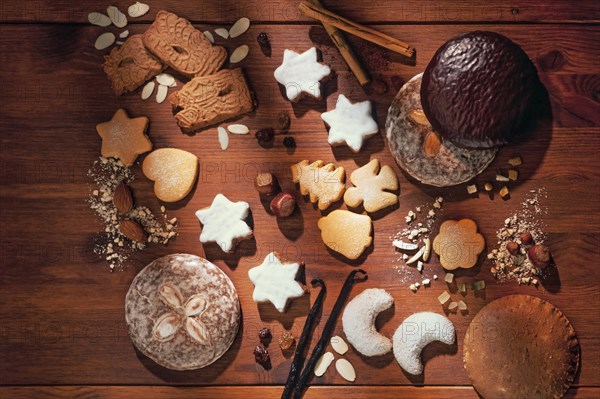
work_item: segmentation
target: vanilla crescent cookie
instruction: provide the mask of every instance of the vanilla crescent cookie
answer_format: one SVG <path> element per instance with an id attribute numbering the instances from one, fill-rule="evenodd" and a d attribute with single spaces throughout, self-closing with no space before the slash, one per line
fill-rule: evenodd
<path id="1" fill-rule="evenodd" d="M 375 325 L 375 321 L 379 313 L 392 307 L 394 303 L 394 299 L 388 292 L 383 289 L 374 289 L 366 289 L 349 302 L 346 307 L 342 316 L 343 329 L 347 339 L 356 350 L 365 356 L 379 356 L 384 355 L 392 350 L 392 343 L 390 339 L 384 336 L 377 331 Z"/>
<path id="2" fill-rule="evenodd" d="M 249 204 L 243 201 L 233 202 L 221 194 L 217 194 L 214 199 L 210 207 L 198 210 L 195 215 L 203 225 L 202 231 L 199 239 L 201 243 L 216 242 L 224 252 L 231 252 L 236 242 L 244 239 L 248 239 L 252 237 L 253 233 L 245 221 L 249 213 Z"/>
<path id="3" fill-rule="evenodd" d="M 304 52 L 300 53 L 287 49 L 284 49 L 283 62 L 275 71 L 274 76 L 277 82 L 285 86 L 287 98 L 293 102 L 299 100 L 303 93 L 316 98 L 321 98 L 320 81 L 331 73 L 330 67 L 317 61 L 317 52 L 315 46 Z"/>
<path id="4" fill-rule="evenodd" d="M 253 300 L 258 303 L 263 302 L 271 302 L 279 312 L 284 312 L 290 300 L 303 296 L 306 291 L 305 287 L 295 280 L 303 267 L 303 263 L 282 262 L 277 253 L 271 252 L 265 258 L 262 264 L 253 268 L 248 271 L 248 275 L 251 281 L 254 285 Z"/>
<path id="5" fill-rule="evenodd" d="M 378 132 L 379 130 L 377 123 L 372 117 L 372 110 L 370 101 L 364 101 L 355 103 L 351 103 L 343 94 L 339 94 L 335 109 L 321 114 L 321 118 L 330 126 L 328 141 L 330 145 L 339 145 L 346 144 L 355 152 L 359 152 L 362 147 L 364 141 Z"/>

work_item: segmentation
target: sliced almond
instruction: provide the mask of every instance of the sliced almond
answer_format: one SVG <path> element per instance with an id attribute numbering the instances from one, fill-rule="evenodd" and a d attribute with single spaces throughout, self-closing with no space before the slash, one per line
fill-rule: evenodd
<path id="1" fill-rule="evenodd" d="M 149 6 L 146 4 L 140 2 L 136 2 L 136 3 L 129 6 L 128 11 L 129 16 L 133 18 L 137 18 L 142 16 L 146 14 L 149 10 Z"/>
<path id="2" fill-rule="evenodd" d="M 411 257 L 411 258 L 406 261 L 406 264 L 409 265 L 421 259 L 425 251 L 425 247 L 424 246 L 420 248 L 418 252 Z"/>
<path id="3" fill-rule="evenodd" d="M 228 148 L 229 142 L 229 136 L 226 130 L 222 127 L 218 127 L 218 139 L 222 150 L 226 150 Z"/>
<path id="4" fill-rule="evenodd" d="M 126 30 L 124 31 L 119 34 L 119 38 L 127 38 L 129 35 L 129 30 Z"/>
<path id="5" fill-rule="evenodd" d="M 92 24 L 97 26 L 106 27 L 110 25 L 111 21 L 109 17 L 101 13 L 96 12 L 92 12 L 88 14 L 88 21 Z"/>
<path id="6" fill-rule="evenodd" d="M 230 63 L 238 63 L 245 59 L 249 52 L 249 46 L 247 45 L 242 45 L 240 46 L 234 50 L 229 59 Z"/>
<path id="7" fill-rule="evenodd" d="M 227 39 L 229 36 L 229 32 L 227 29 L 223 28 L 217 28 L 216 30 L 215 28 L 215 33 L 225 39 Z"/>
<path id="8" fill-rule="evenodd" d="M 124 44 L 124 42 L 120 40 L 116 41 L 115 44 L 119 46 L 123 44 Z"/>
<path id="9" fill-rule="evenodd" d="M 187 301 L 185 307 L 184 311 L 186 316 L 190 317 L 192 316 L 196 316 L 203 312 L 206 308 L 207 304 L 206 298 L 201 295 L 194 295 Z"/>
<path id="10" fill-rule="evenodd" d="M 392 243 L 393 246 L 401 250 L 406 251 L 412 251 L 417 249 L 418 245 L 417 244 L 409 243 L 404 242 L 400 240 L 394 240 Z"/>
<path id="11" fill-rule="evenodd" d="M 158 87 L 156 97 L 156 102 L 160 104 L 161 103 L 165 100 L 168 93 L 168 86 L 163 85 L 159 84 Z"/>
<path id="12" fill-rule="evenodd" d="M 430 122 L 429 121 L 425 115 L 423 110 L 421 109 L 415 109 L 410 113 L 409 118 L 414 122 L 421 125 L 427 126 L 431 126 Z"/>
<path id="13" fill-rule="evenodd" d="M 151 81 L 147 83 L 142 90 L 141 96 L 142 100 L 145 100 L 149 98 L 152 94 L 156 85 L 154 81 Z"/>
<path id="14" fill-rule="evenodd" d="M 168 312 L 159 317 L 155 324 L 153 328 L 153 335 L 157 340 L 162 341 L 166 341 L 173 337 L 173 336 L 180 326 L 181 319 L 176 313 Z"/>
<path id="15" fill-rule="evenodd" d="M 439 137 L 437 133 L 433 132 L 429 132 L 425 138 L 423 151 L 427 157 L 432 158 L 436 156 L 439 152 L 441 147 L 441 142 Z"/>
<path id="16" fill-rule="evenodd" d="M 203 33 L 206 38 L 213 44 L 214 44 L 214 37 L 210 31 L 204 31 Z"/>
<path id="17" fill-rule="evenodd" d="M 110 32 L 107 32 L 102 34 L 96 39 L 95 46 L 96 50 L 102 50 L 107 48 L 113 44 L 115 42 L 116 38 L 114 34 Z"/>
<path id="18" fill-rule="evenodd" d="M 107 9 L 107 13 L 109 17 L 112 22 L 116 27 L 121 28 L 125 27 L 127 24 L 127 18 L 125 14 L 120 11 L 117 7 L 113 6 L 109 6 Z"/>
<path id="19" fill-rule="evenodd" d="M 242 124 L 233 124 L 228 126 L 227 125 L 227 129 L 230 133 L 235 134 L 242 135 L 250 133 L 248 127 Z"/>
<path id="20" fill-rule="evenodd" d="M 195 319 L 190 317 L 186 317 L 185 323 L 185 327 L 188 334 L 194 339 L 203 345 L 211 345 L 211 340 L 210 335 L 207 328 L 205 324 Z"/>
<path id="21" fill-rule="evenodd" d="M 320 377 L 325 373 L 330 365 L 333 361 L 334 360 L 334 356 L 331 352 L 327 352 L 321 356 L 316 363 L 314 370 L 314 372 L 315 376 Z"/>
<path id="22" fill-rule="evenodd" d="M 422 258 L 423 261 L 426 262 L 429 260 L 431 253 L 431 239 L 428 237 L 424 239 L 424 244 L 425 249 Z"/>
<path id="23" fill-rule="evenodd" d="M 183 301 L 182 296 L 178 288 L 173 285 L 168 283 L 165 283 L 159 287 L 159 293 L 162 300 L 169 306 L 174 309 L 181 308 Z"/>
<path id="24" fill-rule="evenodd" d="M 172 84 L 176 82 L 173 76 L 169 74 L 165 73 L 161 73 L 156 76 L 156 78 L 157 82 L 161 85 L 172 87 Z"/>
<path id="25" fill-rule="evenodd" d="M 338 336 L 335 336 L 330 339 L 330 342 L 332 347 L 338 354 L 343 355 L 349 350 L 347 343 L 344 341 L 342 337 Z"/>
<path id="26" fill-rule="evenodd" d="M 350 382 L 354 382 L 356 378 L 356 373 L 352 365 L 348 360 L 344 359 L 338 359 L 335 365 L 336 369 L 341 376 L 345 379 Z"/>
<path id="27" fill-rule="evenodd" d="M 250 21 L 248 18 L 242 17 L 244 18 L 241 18 L 233 24 L 229 31 L 229 37 L 232 38 L 238 37 L 247 31 L 250 25 Z"/>

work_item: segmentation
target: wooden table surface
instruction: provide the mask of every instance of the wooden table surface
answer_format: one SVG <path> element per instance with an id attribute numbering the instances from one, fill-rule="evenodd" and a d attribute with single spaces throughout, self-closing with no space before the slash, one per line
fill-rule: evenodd
<path id="1" fill-rule="evenodd" d="M 532 191 L 544 187 L 547 193 L 541 204 L 549 209 L 543 219 L 559 274 L 538 287 L 494 282 L 488 261 L 482 261 L 472 274 L 457 273 L 465 282 L 483 278 L 488 285 L 483 299 L 467 295 L 468 315 L 449 314 L 457 330 L 457 347 L 425 349 L 425 374 L 417 379 L 404 374 L 391 354 L 377 359 L 364 358 L 352 349 L 346 356 L 357 369 L 356 383 L 345 382 L 332 368 L 323 378 L 314 379 L 306 397 L 449 398 L 477 398 L 462 365 L 463 336 L 474 315 L 489 301 L 508 294 L 522 293 L 542 297 L 559 307 L 573 324 L 581 344 L 581 367 L 568 398 L 596 398 L 600 396 L 600 182 L 599 178 L 600 6 L 596 0 L 540 2 L 529 0 L 511 2 L 469 1 L 325 1 L 328 9 L 413 44 L 417 49 L 416 64 L 349 36 L 371 73 L 385 81 L 390 89 L 384 95 L 361 89 L 320 25 L 297 13 L 297 1 L 269 0 L 183 2 L 149 1 L 150 13 L 126 26 L 133 34 L 145 31 L 157 11 L 163 8 L 190 19 L 201 30 L 227 27 L 244 15 L 252 20 L 250 31 L 235 39 L 215 38 L 230 52 L 242 43 L 250 45 L 250 54 L 241 64 L 259 101 L 256 111 L 238 120 L 253 130 L 273 125 L 277 112 L 287 109 L 292 116 L 291 132 L 299 147 L 289 154 L 278 135 L 272 148 L 261 148 L 253 136 L 232 136 L 228 151 L 220 151 L 215 127 L 194 136 L 183 135 L 176 126 L 168 104 L 140 100 L 139 92 L 115 98 L 100 67 L 104 53 L 93 48 L 96 37 L 107 29 L 87 24 L 87 13 L 106 10 L 107 2 L 39 1 L 3 1 L 0 5 L 0 261 L 0 397 L 171 398 L 279 397 L 292 360 L 272 344 L 273 369 L 267 372 L 255 364 L 252 354 L 260 327 L 269 326 L 277 338 L 284 329 L 299 335 L 314 294 L 295 301 L 286 314 L 278 314 L 270 305 L 255 305 L 246 271 L 273 249 L 292 259 L 306 261 L 306 278 L 324 278 L 329 289 L 319 333 L 346 275 L 357 263 L 369 273 L 368 281 L 354 286 L 353 296 L 368 287 L 383 287 L 395 297 L 395 308 L 377 322 L 383 334 L 390 336 L 404 318 L 416 311 L 443 312 L 436 298 L 447 286 L 440 280 L 414 295 L 408 288 L 407 275 L 419 276 L 400 264 L 389 238 L 403 227 L 407 211 L 440 195 L 445 199 L 442 219 L 468 217 L 476 220 L 490 248 L 495 245 L 495 232 Z M 482 184 L 515 153 L 523 157 L 520 180 L 511 186 L 511 199 L 467 198 L 465 185 L 442 190 L 418 184 L 401 172 L 391 156 L 382 134 L 375 136 L 357 156 L 344 147 L 330 148 L 320 113 L 333 108 L 339 92 L 354 100 L 371 99 L 381 129 L 394 94 L 393 75 L 405 81 L 424 69 L 436 49 L 452 36 L 476 29 L 496 30 L 520 44 L 535 63 L 551 100 L 551 115 L 540 123 L 525 142 L 501 149 L 495 161 L 476 181 Z M 169 214 L 180 219 L 179 236 L 168 247 L 153 245 L 135 255 L 123 270 L 111 273 L 106 262 L 92 253 L 94 236 L 103 228 L 86 201 L 92 187 L 86 172 L 99 155 L 100 141 L 94 126 L 110 117 L 121 106 L 135 116 L 146 115 L 151 119 L 149 134 L 156 148 L 175 146 L 195 153 L 200 160 L 200 179 L 194 191 L 183 203 L 165 204 Z M 154 258 L 174 252 L 188 252 L 208 258 L 227 272 L 237 288 L 243 313 L 243 325 L 230 351 L 208 368 L 188 372 L 166 371 L 135 351 L 127 335 L 123 309 L 125 294 L 135 274 Z M 294 216 L 279 223 L 266 212 L 251 184 L 257 171 L 272 171 L 281 178 L 283 188 L 296 190 L 289 177 L 289 165 L 303 159 L 333 161 L 351 171 L 375 157 L 394 168 L 400 179 L 400 205 L 374 220 L 374 245 L 368 256 L 350 265 L 324 248 L 316 222 L 322 214 L 303 198 Z M 193 211 L 208 205 L 218 192 L 250 203 L 256 239 L 242 244 L 230 257 L 198 243 L 200 227 Z M 316 45 L 336 75 L 324 85 L 325 99 L 291 105 L 271 75 L 280 62 L 284 48 L 303 50 Z M 157 210 L 160 205 L 136 163 L 133 188 L 139 201 Z M 259 31 L 269 34 L 273 56 L 265 58 L 255 41 Z M 445 275 L 436 259 L 426 267 L 428 274 Z M 114 2 L 124 11 L 132 2 Z"/>

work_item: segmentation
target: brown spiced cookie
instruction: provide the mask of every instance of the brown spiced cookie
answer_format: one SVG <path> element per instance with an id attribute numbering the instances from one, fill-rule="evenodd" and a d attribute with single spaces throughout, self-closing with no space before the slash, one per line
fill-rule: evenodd
<path id="1" fill-rule="evenodd" d="M 183 86 L 182 89 L 170 95 L 169 100 L 173 108 L 177 123 L 184 132 L 192 133 L 203 128 L 252 111 L 254 107 L 254 98 L 249 89 L 241 69 L 225 69 L 211 75 L 194 78 Z"/>
<path id="2" fill-rule="evenodd" d="M 227 52 L 223 47 L 213 46 L 203 33 L 195 29 L 187 20 L 167 11 L 161 10 L 157 14 L 154 22 L 143 35 L 143 42 L 147 49 L 166 64 L 178 72 L 189 77 L 209 75 L 215 73 L 223 64 L 227 56 Z"/>
<path id="3" fill-rule="evenodd" d="M 483 171 L 494 159 L 497 149 L 473 150 L 461 148 L 442 138 L 434 131 L 422 111 L 420 95 L 422 73 L 414 77 L 401 88 L 389 108 L 386 124 L 386 134 L 390 151 L 399 165 L 410 175 L 423 183 L 435 186 L 452 186 L 468 181 Z"/>
<path id="4" fill-rule="evenodd" d="M 166 67 L 162 63 L 148 52 L 144 46 L 141 33 L 128 38 L 123 45 L 114 47 L 109 55 L 105 57 L 105 62 L 103 66 L 104 71 L 111 81 L 114 92 L 118 95 L 133 91 L 139 87 L 145 82 L 161 72 Z"/>
<path id="5" fill-rule="evenodd" d="M 562 312 L 551 304 L 539 298 L 526 295 L 512 295 L 495 300 L 484 307 L 473 319 L 464 339 L 464 365 L 474 387 L 483 398 L 506 399 L 556 399 L 561 398 L 573 382 L 579 365 L 580 349 L 574 329 Z"/>
<path id="6" fill-rule="evenodd" d="M 229 348 L 237 335 L 240 319 L 240 307 L 236 290 L 231 281 L 223 271 L 210 262 L 197 256 L 186 254 L 173 254 L 155 260 L 146 266 L 134 279 L 126 296 L 125 309 L 125 317 L 131 339 L 138 350 L 162 366 L 175 370 L 190 370 L 208 366 L 222 356 Z"/>

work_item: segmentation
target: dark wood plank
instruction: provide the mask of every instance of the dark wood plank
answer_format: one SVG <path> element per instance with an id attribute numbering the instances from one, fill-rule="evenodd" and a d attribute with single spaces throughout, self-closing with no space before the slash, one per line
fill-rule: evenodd
<path id="1" fill-rule="evenodd" d="M 512 23 L 527 22 L 598 22 L 600 18 L 600 7 L 595 0 L 583 0 L 575 3 L 565 0 L 542 2 L 531 0 L 521 0 L 508 3 L 484 1 L 455 0 L 451 2 L 430 0 L 416 1 L 403 1 L 397 0 L 376 2 L 363 0 L 349 2 L 331 0 L 322 2 L 330 10 L 356 22 L 371 23 L 409 22 L 438 23 L 508 22 Z M 152 8 L 147 15 L 133 21 L 151 21 L 158 10 L 165 9 L 176 13 L 196 22 L 212 22 L 222 24 L 229 24 L 242 17 L 247 17 L 256 23 L 283 22 L 308 22 L 312 21 L 298 11 L 296 2 L 280 0 L 268 0 L 264 1 L 250 0 L 243 2 L 232 0 L 199 3 L 185 2 L 174 3 L 162 0 L 149 3 Z M 87 13 L 94 11 L 105 12 L 108 3 L 100 1 L 75 2 L 68 0 L 51 1 L 47 0 L 33 0 L 20 2 L 3 2 L 0 8 L 0 22 L 87 23 Z M 132 1 L 117 1 L 109 3 L 117 6 L 125 13 Z"/>
<path id="2" fill-rule="evenodd" d="M 407 269 L 395 270 L 396 255 L 388 238 L 402 227 L 402 219 L 408 210 L 441 194 L 447 199 L 444 217 L 473 217 L 490 243 L 505 217 L 517 210 L 531 188 L 546 187 L 547 231 L 559 267 L 560 281 L 537 288 L 494 284 L 486 262 L 473 278 L 484 278 L 489 286 L 485 300 L 468 297 L 469 316 L 451 315 L 459 335 L 455 354 L 429 351 L 424 380 L 409 380 L 390 355 L 376 360 L 362 358 L 352 350 L 347 356 L 358 370 L 357 384 L 404 385 L 384 392 L 447 396 L 447 388 L 412 388 L 410 384 L 469 385 L 469 381 L 462 368 L 462 338 L 472 317 L 487 301 L 511 293 L 528 293 L 546 298 L 563 310 L 579 334 L 582 347 L 582 369 L 576 384 L 597 387 L 600 369 L 599 272 L 596 266 L 600 258 L 599 175 L 600 161 L 592 149 L 599 147 L 598 106 L 599 66 L 591 54 L 599 52 L 599 29 L 590 26 L 516 25 L 381 26 L 382 30 L 411 42 L 419 51 L 415 67 L 392 55 L 388 64 L 369 65 L 391 88 L 383 96 L 362 92 L 319 26 L 299 25 L 253 26 L 250 33 L 225 43 L 229 50 L 246 41 L 252 52 L 243 65 L 261 103 L 256 113 L 239 119 L 254 130 L 272 124 L 275 114 L 284 108 L 293 114 L 292 130 L 299 149 L 288 155 L 277 138 L 273 149 L 262 149 L 252 136 L 233 137 L 226 153 L 219 149 L 214 128 L 190 138 L 178 132 L 167 104 L 140 101 L 138 92 L 115 99 L 99 67 L 102 54 L 93 48 L 93 41 L 102 29 L 86 26 L 0 26 L 0 60 L 6 70 L 0 76 L 1 117 L 0 122 L 0 360 L 0 384 L 211 384 L 283 384 L 291 361 L 273 346 L 273 370 L 266 372 L 255 365 L 251 354 L 258 329 L 268 324 L 278 337 L 285 327 L 299 334 L 309 305 L 309 297 L 295 302 L 286 316 L 252 302 L 247 270 L 273 249 L 307 262 L 307 278 L 322 277 L 327 281 L 331 294 L 326 300 L 324 316 L 328 315 L 344 277 L 352 267 L 330 255 L 321 242 L 316 223 L 321 214 L 305 201 L 300 201 L 300 215 L 280 225 L 264 212 L 251 183 L 258 170 L 275 171 L 286 188 L 295 189 L 289 180 L 289 164 L 305 159 L 323 158 L 343 165 L 350 172 L 373 156 L 394 167 L 401 180 L 400 207 L 374 222 L 375 236 L 374 250 L 361 265 L 369 271 L 369 281 L 355 288 L 354 294 L 367 287 L 385 287 L 396 297 L 396 310 L 380 324 L 383 332 L 391 335 L 402 319 L 416 310 L 442 311 L 435 299 L 446 287 L 440 282 L 415 295 L 407 289 Z M 319 113 L 334 106 L 337 90 L 356 100 L 372 98 L 381 127 L 394 92 L 390 78 L 395 75 L 404 81 L 422 70 L 438 46 L 455 34 L 480 27 L 505 33 L 521 44 L 538 65 L 550 95 L 553 119 L 540 124 L 534 135 L 519 145 L 503 149 L 492 167 L 477 180 L 483 182 L 515 152 L 523 155 L 522 178 L 509 201 L 465 198 L 465 185 L 445 191 L 413 184 L 397 168 L 381 135 L 372 139 L 357 157 L 345 149 L 330 149 Z M 148 115 L 151 119 L 150 135 L 156 147 L 177 146 L 196 153 L 201 161 L 200 183 L 188 203 L 166 206 L 181 221 L 180 236 L 169 248 L 152 247 L 138 254 L 123 272 L 109 273 L 106 263 L 91 255 L 92 239 L 100 227 L 84 200 L 90 189 L 85 173 L 99 152 L 100 141 L 95 132 L 95 124 L 110 117 L 122 105 L 134 115 Z M 123 299 L 134 274 L 155 257 L 178 250 L 208 257 L 225 270 L 238 287 L 245 323 L 231 351 L 211 367 L 191 373 L 169 373 L 134 352 L 123 321 Z M 256 245 L 244 243 L 240 261 L 203 248 L 196 239 L 200 230 L 192 211 L 207 205 L 217 192 L 251 203 L 256 233 Z M 286 45 L 301 50 L 315 42 L 338 76 L 326 83 L 327 99 L 323 103 L 305 102 L 293 107 L 283 97 L 272 76 Z M 130 394 L 130 388 L 64 388 L 63 396 L 80 389 L 82 398 Z M 133 187 L 140 201 L 157 209 L 152 186 L 139 173 Z M 263 29 L 272 37 L 273 56 L 265 59 L 253 38 Z M 316 384 L 346 384 L 332 370 Z M 568 394 L 587 398 L 597 392 L 581 388 Z M 273 396 L 280 388 L 266 387 L 251 392 Z M 475 397 L 471 388 L 458 387 L 456 396 Z M 11 387 L 6 396 L 36 393 Z M 150 388 L 168 397 L 176 388 Z M 442 268 L 433 261 L 431 271 L 443 276 Z M 365 394 L 372 388 L 353 387 L 352 391 Z M 146 26 L 129 27 L 132 32 L 142 31 Z M 338 391 L 311 391 L 333 395 Z M 17 38 L 28 46 L 15 46 Z"/>

